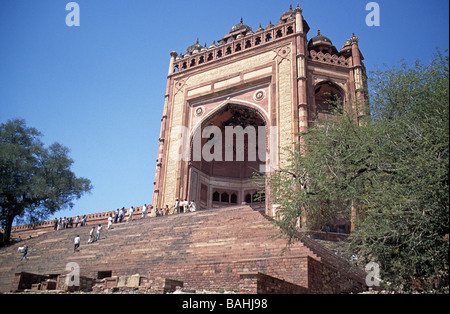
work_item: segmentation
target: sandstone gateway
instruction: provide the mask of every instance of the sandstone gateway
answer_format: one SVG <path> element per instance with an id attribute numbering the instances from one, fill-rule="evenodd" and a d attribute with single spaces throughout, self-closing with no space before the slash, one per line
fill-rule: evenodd
<path id="1" fill-rule="evenodd" d="M 276 23 L 253 29 L 242 20 L 230 29 L 229 33 L 208 46 L 199 44 L 198 40 L 183 53 L 171 52 L 159 143 L 152 205 L 154 209 L 172 207 L 176 200 L 196 200 L 197 211 L 155 217 L 154 212 L 142 220 L 138 210 L 132 222 L 114 224 L 112 229 L 103 230 L 99 241 L 87 245 L 89 228 L 100 223 L 106 225 L 109 213 L 88 214 L 88 226 L 53 231 L 53 222 L 49 221 L 29 226 L 14 226 L 12 237 L 22 236 L 23 241 L 0 250 L 0 292 L 30 289 L 81 289 L 99 291 L 130 288 L 152 293 L 165 293 L 181 286 L 188 289 L 227 290 L 243 293 L 341 293 L 365 289 L 365 275 L 310 238 L 304 238 L 285 251 L 286 241 L 276 237 L 279 232 L 269 220 L 276 213 L 267 198 L 255 198 L 255 194 L 262 189 L 251 178 L 255 171 L 269 174 L 282 166 L 286 161 L 282 148 L 291 148 L 302 139 L 297 135 L 324 120 L 333 118 L 329 100 L 341 100 L 346 108 L 354 111 L 360 117 L 368 113 L 363 111 L 366 74 L 356 35 L 351 36 L 339 50 L 319 30 L 308 40 L 309 27 L 299 6 L 282 14 Z M 331 231 L 349 233 L 352 224 L 349 219 L 331 226 Z M 79 286 L 67 287 L 67 277 L 75 270 L 79 273 Z M 28 260 L 21 262 L 17 249 L 24 244 L 28 246 Z M 79 233 L 82 242 L 78 251 L 73 251 L 73 239 Z"/>
<path id="2" fill-rule="evenodd" d="M 255 171 L 270 173 L 284 164 L 286 156 L 282 154 L 283 148 L 290 148 L 301 139 L 296 135 L 322 120 L 332 118 L 329 99 L 341 99 L 347 107 L 359 104 L 361 108 L 352 108 L 360 115 L 364 115 L 364 100 L 365 68 L 362 62 L 363 58 L 358 46 L 358 40 L 354 35 L 346 41 L 340 51 L 320 31 L 308 41 L 309 27 L 302 14 L 302 9 L 298 7 L 284 12 L 275 25 L 270 23 L 264 28 L 260 26 L 254 31 L 241 20 L 225 36 L 214 42 L 208 47 L 200 45 L 198 40 L 183 53 L 172 52 L 170 62 L 160 136 L 153 201 L 155 207 L 172 206 L 176 199 L 195 200 L 202 210 L 230 204 L 253 203 L 253 196 L 258 189 L 251 177 Z M 251 126 L 256 132 L 257 158 L 249 158 L 247 140 L 242 148 L 245 155 L 243 160 L 225 158 L 226 140 L 221 138 L 223 158 L 195 158 L 199 147 L 204 148 L 211 136 L 205 129 L 213 126 L 225 133 L 225 128 L 229 126 L 245 128 Z M 264 206 L 266 215 L 274 216 L 273 208 L 266 199 Z M 198 137 L 203 146 L 194 145 Z"/>

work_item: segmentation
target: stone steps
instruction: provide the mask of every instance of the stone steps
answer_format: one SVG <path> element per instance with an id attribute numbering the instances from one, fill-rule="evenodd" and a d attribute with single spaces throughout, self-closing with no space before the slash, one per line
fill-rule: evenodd
<path id="1" fill-rule="evenodd" d="M 61 230 L 47 233 L 0 250 L 0 291 L 9 291 L 14 273 L 22 271 L 40 274 L 66 274 L 66 263 L 75 262 L 79 265 L 81 275 L 96 278 L 99 271 L 111 271 L 113 276 L 138 274 L 153 278 L 160 277 L 181 280 L 185 283 L 185 287 L 197 289 L 213 289 L 220 286 L 224 289 L 238 290 L 239 273 L 251 271 L 260 272 L 307 287 L 308 279 L 307 265 L 309 257 L 321 263 L 321 257 L 300 242 L 296 243 L 285 252 L 286 244 L 284 239 L 276 238 L 278 230 L 258 212 L 247 206 L 236 206 L 218 209 L 142 219 L 114 224 L 112 229 L 108 230 L 104 224 L 99 242 L 88 244 L 89 232 L 92 226 Z M 29 246 L 28 262 L 21 261 L 17 248 L 25 244 Z M 79 251 L 73 252 L 73 239 L 79 233 L 82 242 Z"/>

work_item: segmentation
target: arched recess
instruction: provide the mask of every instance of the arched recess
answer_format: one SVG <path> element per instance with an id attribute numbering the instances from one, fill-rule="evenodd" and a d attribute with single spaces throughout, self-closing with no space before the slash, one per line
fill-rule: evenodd
<path id="1" fill-rule="evenodd" d="M 342 113 L 345 107 L 345 93 L 343 89 L 335 83 L 331 81 L 327 80 L 316 84 L 314 88 L 314 104 L 315 102 L 314 111 L 314 116 L 316 121 L 331 119 L 337 114 Z"/>
<path id="2" fill-rule="evenodd" d="M 189 198 L 194 199 L 201 209 L 220 207 L 231 204 L 240 204 L 245 201 L 245 196 L 250 191 L 260 190 L 265 187 L 257 185 L 253 178 L 253 173 L 264 171 L 266 164 L 266 157 L 268 145 L 268 120 L 264 112 L 254 105 L 238 101 L 228 100 L 205 117 L 199 122 L 191 133 L 190 143 L 191 157 L 189 164 Z M 262 201 L 252 206 L 264 208 L 264 202 Z"/>
<path id="3" fill-rule="evenodd" d="M 195 125 L 192 128 L 189 135 L 192 143 L 192 139 L 194 135 L 194 132 L 197 132 L 200 126 L 204 126 L 213 117 L 219 113 L 225 111 L 230 104 L 237 106 L 247 107 L 256 111 L 266 123 L 270 120 L 267 112 L 260 106 L 254 103 L 237 99 L 229 98 L 223 102 L 215 108 L 203 116 L 200 120 L 196 121 Z"/>

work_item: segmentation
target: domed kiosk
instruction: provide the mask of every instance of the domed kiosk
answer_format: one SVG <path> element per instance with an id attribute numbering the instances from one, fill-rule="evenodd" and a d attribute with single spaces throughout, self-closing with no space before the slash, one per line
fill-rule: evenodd
<path id="1" fill-rule="evenodd" d="M 243 18 L 241 17 L 240 23 L 237 24 L 233 26 L 229 32 L 229 34 L 232 34 L 238 32 L 243 32 L 247 33 L 248 31 L 252 31 L 251 27 L 243 23 Z"/>

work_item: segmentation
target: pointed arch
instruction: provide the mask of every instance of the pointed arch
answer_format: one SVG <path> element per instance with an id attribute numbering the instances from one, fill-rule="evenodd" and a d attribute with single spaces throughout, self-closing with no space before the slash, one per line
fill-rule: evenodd
<path id="1" fill-rule="evenodd" d="M 315 106 L 316 118 L 320 120 L 336 113 L 335 110 L 339 110 L 337 111 L 341 113 L 345 105 L 345 92 L 343 88 L 336 83 L 330 80 L 325 80 L 317 83 L 314 87 L 314 98 Z"/>
<path id="2" fill-rule="evenodd" d="M 266 171 L 267 163 L 267 150 L 269 146 L 269 120 L 267 115 L 261 107 L 250 102 L 229 98 L 208 113 L 191 129 L 190 140 L 190 154 L 192 158 L 189 164 L 189 198 L 200 199 L 200 208 L 211 208 L 215 206 L 219 195 L 215 192 L 220 191 L 220 201 L 232 204 L 238 204 L 245 201 L 245 192 L 250 190 L 254 191 L 258 189 L 252 175 L 256 172 Z M 216 132 L 208 138 L 206 133 L 209 132 L 208 127 L 215 128 Z M 204 186 L 205 194 L 203 198 L 196 186 Z M 205 158 L 205 148 L 207 156 L 214 154 L 215 158 Z M 216 158 L 216 149 L 222 158 Z M 215 138 L 217 134 L 221 134 L 222 138 Z"/>
<path id="3" fill-rule="evenodd" d="M 270 125 L 269 122 L 269 116 L 267 112 L 260 106 L 254 103 L 247 101 L 232 98 L 228 98 L 208 113 L 203 117 L 194 125 L 190 131 L 190 139 L 192 140 L 194 133 L 198 130 L 199 126 L 203 125 L 213 118 L 215 115 L 219 114 L 227 109 L 227 105 L 231 104 L 243 107 L 248 107 L 256 111 L 261 117 L 264 121 L 266 126 Z"/>

